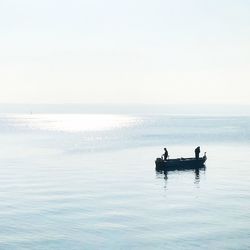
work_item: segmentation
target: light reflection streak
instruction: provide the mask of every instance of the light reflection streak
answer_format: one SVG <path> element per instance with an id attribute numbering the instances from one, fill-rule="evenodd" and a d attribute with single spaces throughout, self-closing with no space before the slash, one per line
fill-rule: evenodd
<path id="1" fill-rule="evenodd" d="M 19 114 L 17 115 L 9 115 L 5 118 L 11 119 L 15 126 L 22 127 L 27 127 L 31 129 L 35 129 L 52 131 L 71 132 L 99 131 L 102 131 L 116 129 L 127 127 L 131 127 L 137 125 L 141 120 L 135 117 L 124 115 L 100 114 L 37 114 L 23 115 Z"/>

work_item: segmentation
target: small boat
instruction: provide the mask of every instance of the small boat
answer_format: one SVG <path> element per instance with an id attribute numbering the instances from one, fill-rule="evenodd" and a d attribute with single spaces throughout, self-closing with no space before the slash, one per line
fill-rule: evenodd
<path id="1" fill-rule="evenodd" d="M 205 163 L 207 159 L 206 153 L 205 152 L 204 156 L 197 159 L 195 158 L 183 158 L 171 159 L 163 160 L 162 158 L 158 158 L 155 160 L 156 168 L 157 171 L 172 170 L 183 170 L 203 168 L 205 167 Z"/>

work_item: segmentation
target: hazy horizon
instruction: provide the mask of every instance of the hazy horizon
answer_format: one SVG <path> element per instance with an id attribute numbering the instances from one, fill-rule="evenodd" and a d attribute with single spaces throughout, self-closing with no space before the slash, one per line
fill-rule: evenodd
<path id="1" fill-rule="evenodd" d="M 225 105 L 219 104 L 194 104 L 190 105 L 184 104 L 123 104 L 119 103 L 113 104 L 109 104 L 105 103 L 101 104 L 29 104 L 0 104 L 0 114 L 11 113 L 25 113 L 29 114 L 50 113 L 92 113 L 96 114 L 100 113 L 115 114 L 166 114 L 173 115 L 177 114 L 186 115 L 245 115 L 250 116 L 250 105 L 233 105 L 229 104 Z"/>

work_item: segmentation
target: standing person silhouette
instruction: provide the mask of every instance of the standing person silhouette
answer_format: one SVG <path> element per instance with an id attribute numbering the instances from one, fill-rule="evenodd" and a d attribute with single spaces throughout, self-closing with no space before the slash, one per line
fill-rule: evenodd
<path id="1" fill-rule="evenodd" d="M 162 155 L 164 158 L 164 160 L 167 160 L 168 156 L 169 158 L 168 152 L 166 148 L 164 148 L 164 154 Z"/>
<path id="2" fill-rule="evenodd" d="M 198 146 L 195 150 L 195 157 L 197 161 L 199 158 L 200 150 L 200 146 Z"/>

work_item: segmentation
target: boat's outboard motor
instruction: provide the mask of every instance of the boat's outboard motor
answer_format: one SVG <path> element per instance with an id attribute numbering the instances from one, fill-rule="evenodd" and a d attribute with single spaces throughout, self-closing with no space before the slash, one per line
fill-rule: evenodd
<path id="1" fill-rule="evenodd" d="M 164 160 L 161 158 L 156 158 L 155 162 L 156 166 L 156 170 L 159 171 L 163 169 L 164 167 Z"/>
<path id="2" fill-rule="evenodd" d="M 165 161 L 161 158 L 156 158 L 155 162 L 158 163 Z"/>

